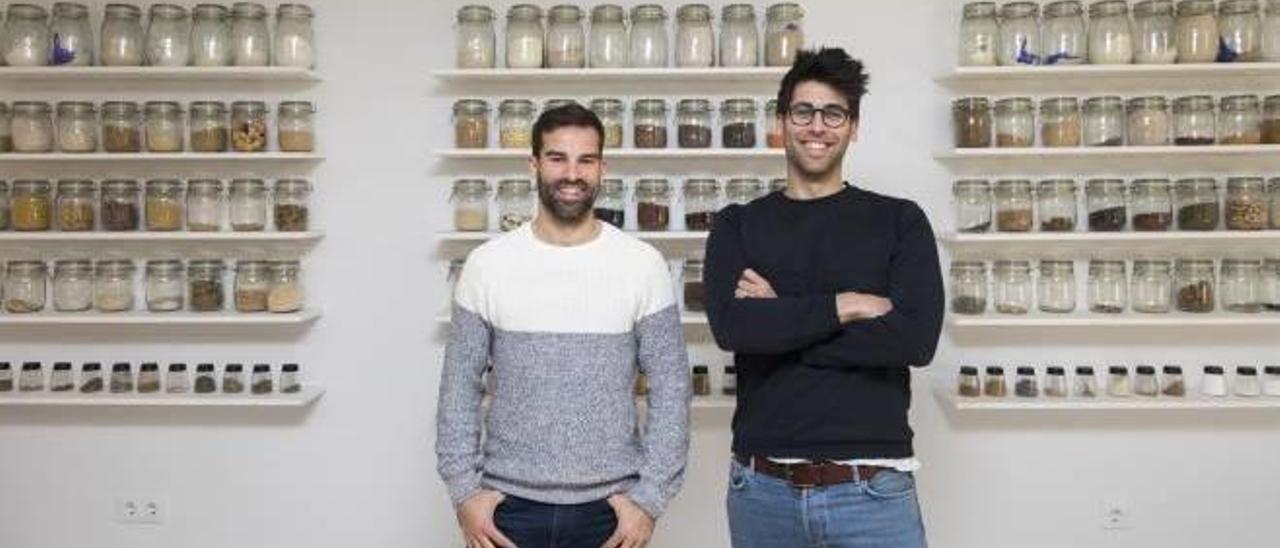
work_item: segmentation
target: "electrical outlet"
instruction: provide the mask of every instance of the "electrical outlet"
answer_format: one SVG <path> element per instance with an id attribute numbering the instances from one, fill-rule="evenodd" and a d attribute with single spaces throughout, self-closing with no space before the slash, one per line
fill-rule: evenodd
<path id="1" fill-rule="evenodd" d="M 157 497 L 125 497 L 117 499 L 115 511 L 116 519 L 119 523 L 127 524 L 156 525 L 162 524 L 167 520 L 168 504 Z"/>
<path id="2" fill-rule="evenodd" d="M 1125 505 L 1113 502 L 1104 505 L 1102 520 L 1102 528 L 1106 530 L 1129 530 L 1133 528 L 1133 521 L 1131 510 Z"/>

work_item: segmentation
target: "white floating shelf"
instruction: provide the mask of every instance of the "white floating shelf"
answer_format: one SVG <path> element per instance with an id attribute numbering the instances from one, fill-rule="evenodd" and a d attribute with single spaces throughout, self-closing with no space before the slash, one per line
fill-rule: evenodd
<path id="1" fill-rule="evenodd" d="M 167 408 L 180 407 L 233 408 L 265 407 L 280 408 L 299 408 L 309 406 L 324 394 L 324 389 L 319 387 L 306 387 L 300 392 L 292 394 L 275 393 L 268 395 L 236 394 L 170 394 L 166 393 L 146 394 L 117 394 L 103 393 L 88 395 L 77 392 L 57 393 L 48 392 L 30 393 L 13 392 L 0 394 L 0 408 L 9 407 L 154 407 Z"/>
<path id="2" fill-rule="evenodd" d="M 1076 65 L 1004 67 L 960 67 L 934 80 L 941 85 L 956 92 L 1002 92 L 1006 93 L 1042 91 L 1051 92 L 1088 91 L 1095 93 L 1104 90 L 1147 92 L 1154 88 L 1191 90 L 1202 92 L 1207 90 L 1238 91 L 1243 88 L 1274 87 L 1280 84 L 1280 63 L 1205 63 L 1201 64 L 1131 65 Z"/>
<path id="3" fill-rule="evenodd" d="M 708 237 L 708 232 L 679 231 L 657 232 L 642 232 L 628 231 L 624 233 L 648 242 L 704 242 Z M 442 242 L 477 243 L 482 243 L 498 237 L 504 234 L 500 232 L 447 232 L 439 235 Z"/>
<path id="4" fill-rule="evenodd" d="M 947 322 L 953 328 L 1089 328 L 1121 328 L 1125 327 L 1146 328 L 1232 328 L 1255 327 L 1280 327 L 1280 314 L 1274 313 L 1242 314 L 1214 313 L 1202 315 L 1185 313 L 1156 314 L 1148 315 L 1129 313 L 1112 316 L 1080 312 L 1056 316 L 1045 314 L 1038 314 L 1022 316 L 1002 315 L 990 313 L 980 316 L 968 316 L 949 314 Z"/>
<path id="5" fill-rule="evenodd" d="M 778 84 L 789 67 L 763 67 L 727 68 L 647 68 L 589 69 L 449 69 L 433 71 L 433 76 L 443 81 L 472 83 L 487 82 L 518 83 L 525 86 L 539 82 L 571 82 L 594 81 L 641 82 L 674 81 L 687 82 L 756 82 Z"/>
<path id="6" fill-rule="evenodd" d="M 95 312 L 79 313 L 61 313 L 49 311 L 32 314 L 0 314 L 0 329 L 7 327 L 35 327 L 46 326 L 71 327 L 261 327 L 305 325 L 316 321 L 322 316 L 319 310 L 309 309 L 301 312 L 280 314 L 268 313 L 256 313 L 252 314 L 228 312 L 212 313 L 181 312 L 163 313 L 142 312 L 102 313 Z"/>
<path id="7" fill-rule="evenodd" d="M 9 163 L 25 163 L 32 164 L 47 163 L 60 165 L 70 163 L 109 163 L 194 162 L 244 163 L 319 162 L 324 160 L 324 155 L 305 153 L 265 152 L 259 153 L 198 153 L 194 152 L 172 153 L 107 153 L 103 152 L 79 154 L 54 152 L 56 153 L 0 153 L 0 164 Z"/>
<path id="8" fill-rule="evenodd" d="M 727 149 L 723 148 L 685 149 L 675 148 L 653 149 L 617 148 L 604 150 L 604 155 L 607 160 L 628 159 L 681 160 L 712 160 L 716 159 L 735 160 L 760 159 L 785 159 L 785 149 L 776 148 Z M 435 152 L 436 156 L 446 159 L 461 160 L 526 160 L 530 154 L 529 149 L 502 149 L 442 149 Z"/>
<path id="9" fill-rule="evenodd" d="M 1038 148 L 1001 148 L 955 149 L 935 153 L 934 159 L 964 172 L 995 172 L 1027 175 L 1051 173 L 1092 174 L 1113 172 L 1119 170 L 1162 173 L 1166 175 L 1177 172 L 1269 173 L 1280 169 L 1280 145 L 1216 145 L 1210 146 L 1105 147 Z"/>
<path id="10" fill-rule="evenodd" d="M 303 244 L 316 243 L 324 237 L 321 232 L 187 232 L 183 231 L 165 232 L 51 232 L 0 232 L 0 244 L 25 245 L 34 245 L 60 243 L 81 243 L 98 245 L 118 243 L 171 244 Z"/>
<path id="11" fill-rule="evenodd" d="M 701 313 L 690 313 L 686 312 L 681 314 L 681 321 L 682 325 L 691 326 L 708 326 L 709 324 L 705 314 Z M 451 314 L 443 313 L 436 316 L 436 323 L 448 326 L 451 322 Z"/>
<path id="12" fill-rule="evenodd" d="M 1188 410 L 1280 409 L 1280 397 L 1256 397 L 1252 398 L 1234 397 L 1211 398 L 1192 393 L 1183 398 L 1162 396 L 1152 397 L 1133 396 L 1125 398 L 1102 397 L 1093 399 L 1079 398 L 1050 398 L 1042 396 L 1038 398 L 1019 398 L 1011 395 L 1005 398 L 990 398 L 986 397 L 968 398 L 959 396 L 951 385 L 935 387 L 935 396 L 943 405 L 952 410 L 962 412 L 999 411 L 1168 411 Z"/>
<path id="13" fill-rule="evenodd" d="M 1190 231 L 1095 233 L 1080 232 L 1064 233 L 1037 232 L 1024 233 L 951 234 L 941 240 L 955 257 L 997 259 L 995 258 L 1088 257 L 1115 254 L 1137 257 L 1170 257 L 1211 255 L 1215 258 L 1225 255 L 1251 253 L 1257 254 L 1280 253 L 1280 230 L 1261 231 L 1229 231 L 1195 232 Z"/>
<path id="14" fill-rule="evenodd" d="M 289 67 L 96 67 L 0 67 L 0 82 L 9 81 L 37 82 L 44 81 L 62 82 L 71 81 L 185 81 L 201 82 L 220 81 L 303 82 L 315 82 L 321 80 L 314 70 Z"/>

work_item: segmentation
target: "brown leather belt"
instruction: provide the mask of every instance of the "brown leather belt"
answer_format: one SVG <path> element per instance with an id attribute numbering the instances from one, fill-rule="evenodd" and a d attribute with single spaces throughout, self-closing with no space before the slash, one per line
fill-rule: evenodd
<path id="1" fill-rule="evenodd" d="M 860 481 L 870 481 L 876 474 L 888 468 L 877 466 L 852 466 L 829 462 L 786 464 L 773 462 L 765 458 L 734 455 L 734 459 L 740 464 L 757 472 L 789 482 L 793 487 L 800 488 L 822 487 Z"/>

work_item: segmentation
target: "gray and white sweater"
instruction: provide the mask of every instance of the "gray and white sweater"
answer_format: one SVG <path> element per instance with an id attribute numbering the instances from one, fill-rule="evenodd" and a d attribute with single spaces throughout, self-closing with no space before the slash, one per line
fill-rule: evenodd
<path id="1" fill-rule="evenodd" d="M 690 376 L 679 313 L 667 264 L 656 250 L 604 223 L 601 234 L 590 243 L 569 247 L 552 246 L 537 239 L 528 225 L 483 245 L 470 254 L 455 291 L 451 332 L 446 351 L 437 414 L 437 467 L 456 505 L 484 488 L 549 504 L 578 504 L 624 493 L 657 519 L 683 482 L 689 440 L 688 410 L 691 397 Z M 633 388 L 638 371 L 647 374 L 650 388 L 645 425 L 641 428 Z M 492 362 L 495 388 L 487 415 L 482 412 L 482 372 Z"/>

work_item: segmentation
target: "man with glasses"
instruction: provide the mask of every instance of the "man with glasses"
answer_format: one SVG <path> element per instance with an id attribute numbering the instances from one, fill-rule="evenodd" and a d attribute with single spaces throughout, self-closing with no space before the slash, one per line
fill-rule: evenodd
<path id="1" fill-rule="evenodd" d="M 788 187 L 744 206 L 729 206 L 718 216 L 707 245 L 705 278 L 710 325 L 720 347 L 734 352 L 739 384 L 727 507 L 734 548 L 858 547 L 921 548 L 927 545 L 912 474 L 918 469 L 907 414 L 911 397 L 909 367 L 926 365 L 932 360 L 940 333 L 944 297 L 934 235 L 925 214 L 914 202 L 874 193 L 843 181 L 842 162 L 859 129 L 859 107 L 868 80 L 861 63 L 839 48 L 800 52 L 781 85 L 778 102 L 788 165 Z"/>

